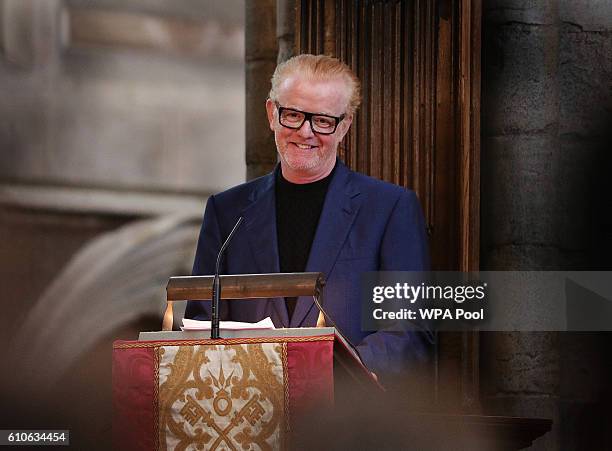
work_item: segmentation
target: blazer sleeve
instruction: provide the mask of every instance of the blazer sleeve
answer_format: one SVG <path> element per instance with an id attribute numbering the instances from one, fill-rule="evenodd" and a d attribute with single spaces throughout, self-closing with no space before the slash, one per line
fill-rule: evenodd
<path id="1" fill-rule="evenodd" d="M 221 231 L 216 210 L 216 203 L 214 195 L 208 199 L 200 232 L 192 271 L 192 275 L 213 275 L 214 273 L 217 256 L 222 244 Z M 210 320 L 211 316 L 210 312 L 211 308 L 210 301 L 194 301 L 188 301 L 185 312 L 185 318 L 201 320 Z M 227 302 L 221 302 L 220 309 L 221 319 L 225 320 L 229 315 Z"/>
<path id="2" fill-rule="evenodd" d="M 428 271 L 430 267 L 427 237 L 424 218 L 415 193 L 411 191 L 403 191 L 390 215 L 381 241 L 379 267 L 379 271 Z M 434 334 L 427 325 L 403 322 L 404 331 L 379 331 L 366 336 L 357 347 L 359 354 L 366 365 L 379 376 L 387 375 L 391 375 L 413 370 L 427 364 L 433 356 Z"/>

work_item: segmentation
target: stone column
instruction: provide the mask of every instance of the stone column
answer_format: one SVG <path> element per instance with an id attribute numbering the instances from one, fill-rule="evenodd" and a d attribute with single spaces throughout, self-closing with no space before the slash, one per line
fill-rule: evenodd
<path id="1" fill-rule="evenodd" d="M 0 43 L 2 47 L 2 52 L 7 61 L 16 66 L 27 69 L 48 65 L 57 61 L 61 45 L 62 28 L 61 11 L 62 2 L 58 0 L 39 1 L 35 0 L 3 0 L 0 4 Z"/>
<path id="2" fill-rule="evenodd" d="M 483 211 L 482 264 L 489 269 L 555 269 L 559 260 L 559 245 L 556 233 L 556 194 L 559 152 L 558 44 L 559 40 L 558 10 L 556 0 L 526 2 L 522 0 L 492 0 L 484 3 L 482 130 L 482 203 Z"/>
<path id="3" fill-rule="evenodd" d="M 612 163 L 612 22 L 612 2 L 592 0 L 559 0 L 560 34 L 559 57 L 560 114 L 559 137 L 561 180 L 558 190 L 560 199 L 559 206 L 560 242 L 565 267 L 578 270 L 608 270 L 612 269 Z M 560 341 L 561 370 L 560 387 L 561 415 L 561 440 L 564 449 L 608 449 L 612 441 L 612 413 L 609 408 L 612 398 L 612 389 L 609 382 L 612 378 L 612 333 L 587 332 L 561 334 Z"/>
<path id="4" fill-rule="evenodd" d="M 558 71 L 559 25 L 557 0 L 538 1 L 520 0 L 485 0 L 483 8 L 482 183 L 482 223 L 481 270 L 529 270 L 558 269 L 560 252 L 556 228 L 558 205 L 559 118 Z M 557 333 L 487 333 L 482 336 L 482 404 L 486 414 L 545 417 L 554 419 L 553 431 L 536 442 L 535 449 L 559 449 L 559 338 Z"/>
<path id="5" fill-rule="evenodd" d="M 294 0 L 277 0 L 277 29 L 278 51 L 278 63 L 285 61 L 293 56 L 295 52 L 296 4 Z"/>
<path id="6" fill-rule="evenodd" d="M 273 136 L 266 117 L 265 102 L 270 89 L 270 79 L 276 66 L 278 50 L 276 35 L 276 0 L 255 0 L 245 2 L 245 41 L 246 99 L 246 151 L 247 181 L 271 171 L 276 163 L 276 149 Z"/>

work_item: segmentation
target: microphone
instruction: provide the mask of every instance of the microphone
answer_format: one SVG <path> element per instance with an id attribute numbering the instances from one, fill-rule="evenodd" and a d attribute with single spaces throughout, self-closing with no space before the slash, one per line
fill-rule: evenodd
<path id="1" fill-rule="evenodd" d="M 224 252 L 243 219 L 242 215 L 237 221 L 221 248 L 218 254 L 215 272 L 213 280 L 212 295 L 211 327 L 211 339 L 219 339 L 219 325 L 220 321 L 219 314 L 219 307 L 221 290 L 220 277 L 220 265 Z"/>

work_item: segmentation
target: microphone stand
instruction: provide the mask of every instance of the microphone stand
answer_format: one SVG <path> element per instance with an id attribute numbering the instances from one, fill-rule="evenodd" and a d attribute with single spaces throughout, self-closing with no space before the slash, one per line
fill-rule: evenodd
<path id="1" fill-rule="evenodd" d="M 220 264 L 225 250 L 237 229 L 243 220 L 243 217 L 239 217 L 228 237 L 223 244 L 218 254 L 213 282 L 212 292 L 211 327 L 211 339 L 219 339 L 220 335 L 219 328 L 220 324 L 219 311 L 219 307 L 221 291 L 220 272 Z"/>

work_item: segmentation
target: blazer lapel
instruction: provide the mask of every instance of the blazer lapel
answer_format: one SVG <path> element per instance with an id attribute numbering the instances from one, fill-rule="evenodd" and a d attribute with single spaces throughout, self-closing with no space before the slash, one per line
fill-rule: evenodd
<path id="1" fill-rule="evenodd" d="M 310 252 L 309 258 L 306 268 L 306 272 L 323 272 L 326 278 L 329 276 L 359 210 L 361 202 L 358 189 L 350 183 L 350 170 L 339 161 L 334 176 L 330 183 Z M 290 322 L 290 327 L 301 327 L 314 304 L 312 297 L 303 296 L 298 298 L 296 308 Z M 314 324 L 307 324 L 307 326 L 314 326 Z"/>
<path id="2" fill-rule="evenodd" d="M 251 202 L 242 212 L 245 222 L 249 244 L 259 273 L 279 273 L 279 261 L 276 226 L 275 191 L 275 171 L 262 178 L 262 182 L 251 194 L 249 198 Z M 268 301 L 281 319 L 283 327 L 287 327 L 289 323 L 288 314 L 284 300 L 280 298 L 275 298 Z"/>

